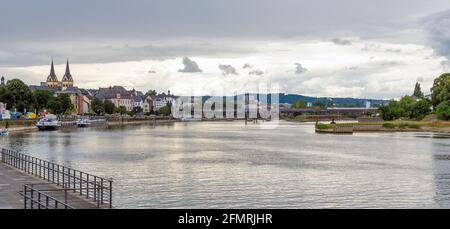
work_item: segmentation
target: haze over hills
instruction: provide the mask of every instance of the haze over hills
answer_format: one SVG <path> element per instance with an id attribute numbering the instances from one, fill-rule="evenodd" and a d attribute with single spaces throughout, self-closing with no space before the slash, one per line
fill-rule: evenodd
<path id="1" fill-rule="evenodd" d="M 279 100 L 280 104 L 292 104 L 299 100 L 302 100 L 308 103 L 319 103 L 327 106 L 346 107 L 366 107 L 366 102 L 370 102 L 371 107 L 378 107 L 389 102 L 389 100 L 374 99 L 354 98 L 350 98 L 328 97 L 315 97 L 296 94 L 291 94 L 279 93 Z M 202 96 L 203 102 L 212 97 L 213 96 Z M 249 94 L 256 98 L 257 94 L 251 93 Z M 267 102 L 271 102 L 270 95 Z M 239 94 L 238 97 L 243 97 L 243 94 Z"/>

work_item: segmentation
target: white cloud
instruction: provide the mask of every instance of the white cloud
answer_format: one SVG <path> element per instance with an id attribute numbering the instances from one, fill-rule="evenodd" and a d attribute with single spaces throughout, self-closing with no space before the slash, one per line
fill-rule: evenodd
<path id="1" fill-rule="evenodd" d="M 202 72 L 197 72 L 188 77 L 179 72 L 181 58 L 124 62 L 83 64 L 71 62 L 72 73 L 75 81 L 75 85 L 86 88 L 96 88 L 100 86 L 123 85 L 130 89 L 134 88 L 144 91 L 151 89 L 162 91 L 170 90 L 179 95 L 223 93 L 231 94 L 235 91 L 241 91 L 252 88 L 261 83 L 274 83 L 279 84 L 283 92 L 322 96 L 393 98 L 407 94 L 411 94 L 414 84 L 419 77 L 423 77 L 422 86 L 425 93 L 429 90 L 435 77 L 441 74 L 443 62 L 447 63 L 444 57 L 423 58 L 433 55 L 434 50 L 424 46 L 408 44 L 396 44 L 374 41 L 354 40 L 352 46 L 337 46 L 328 41 L 321 42 L 316 40 L 282 41 L 276 42 L 272 41 L 258 42 L 254 47 L 257 51 L 251 55 L 236 55 L 225 58 L 215 56 L 193 57 L 198 68 L 200 65 Z M 45 79 L 49 72 L 49 64 L 36 66 L 24 67 L 6 67 L 0 68 L 0 73 L 7 73 L 7 80 L 17 76 L 30 84 L 37 84 Z M 233 74 L 223 77 L 223 71 L 216 66 L 226 63 L 230 66 L 243 66 L 249 62 L 256 67 L 242 69 L 245 74 L 255 73 L 262 68 L 265 72 L 257 77 L 241 77 Z M 300 77 L 296 74 L 292 64 L 301 59 L 301 67 L 310 69 Z M 369 42 L 380 48 L 363 52 L 359 50 Z M 61 77 L 64 71 L 64 64 L 59 62 L 56 66 L 57 75 Z M 391 47 L 402 48 L 402 53 L 383 51 Z M 149 73 L 149 65 L 155 73 Z"/>

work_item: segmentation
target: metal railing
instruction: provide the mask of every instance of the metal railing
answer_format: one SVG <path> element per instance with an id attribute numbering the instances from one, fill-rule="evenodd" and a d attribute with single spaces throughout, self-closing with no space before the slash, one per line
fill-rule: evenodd
<path id="1" fill-rule="evenodd" d="M 107 207 L 112 208 L 112 179 L 108 179 L 96 176 L 77 170 L 37 158 L 23 154 L 7 149 L 2 148 L 1 151 L 1 161 L 6 164 L 30 174 L 34 175 L 44 180 L 85 197 L 93 200 L 96 202 L 98 207 Z"/>
<path id="2" fill-rule="evenodd" d="M 24 209 L 73 209 L 75 208 L 68 204 L 67 199 L 67 195 L 68 189 L 49 189 L 43 190 L 34 188 L 34 184 L 26 184 L 23 191 L 18 193 L 24 197 Z M 61 201 L 54 197 L 46 193 L 52 191 L 64 191 L 64 202 Z"/>

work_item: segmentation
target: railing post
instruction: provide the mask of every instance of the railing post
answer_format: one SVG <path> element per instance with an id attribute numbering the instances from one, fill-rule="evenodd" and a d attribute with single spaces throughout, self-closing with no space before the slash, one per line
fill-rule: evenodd
<path id="1" fill-rule="evenodd" d="M 67 206 L 67 189 L 64 189 L 65 195 L 64 199 L 65 197 L 64 201 L 66 202 L 64 202 Z"/>
<path id="2" fill-rule="evenodd" d="M 66 187 L 65 176 L 65 167 L 62 167 L 62 185 L 64 189 Z"/>
<path id="3" fill-rule="evenodd" d="M 28 201 L 27 192 L 27 187 L 28 186 L 24 185 L 24 209 L 27 209 L 27 199 Z"/>
<path id="4" fill-rule="evenodd" d="M 33 193 L 34 195 L 34 190 L 35 189 L 31 188 L 31 196 L 30 201 L 31 201 L 30 205 L 31 209 L 35 209 L 33 207 L 34 198 Z"/>
<path id="5" fill-rule="evenodd" d="M 101 178 L 101 185 L 100 190 L 101 188 L 100 192 L 101 190 L 100 195 L 100 201 L 102 205 L 104 202 L 103 198 L 104 186 L 104 180 L 105 179 Z"/>
<path id="6" fill-rule="evenodd" d="M 57 172 L 56 170 L 57 177 L 56 179 L 58 184 L 59 187 L 59 165 L 56 165 Z"/>
<path id="7" fill-rule="evenodd" d="M 49 181 L 50 177 L 50 165 L 48 161 L 44 161 L 44 180 L 45 180 Z"/>
<path id="8" fill-rule="evenodd" d="M 89 174 L 87 174 L 87 180 L 86 189 L 87 189 L 86 193 L 86 197 L 89 198 L 89 184 L 90 186 L 89 178 Z"/>
<path id="9" fill-rule="evenodd" d="M 79 172 L 80 177 L 79 182 L 79 186 L 80 186 L 79 188 L 80 192 L 80 196 L 84 195 L 82 193 L 82 187 L 83 185 L 82 180 L 83 182 L 82 174 L 83 174 L 80 170 Z"/>
<path id="10" fill-rule="evenodd" d="M 94 188 L 93 186 L 94 190 L 94 193 L 93 198 L 94 196 L 94 201 L 97 201 L 97 194 L 96 196 L 97 192 L 97 186 L 96 188 L 97 184 L 96 178 L 94 175 Z"/>
<path id="11" fill-rule="evenodd" d="M 109 179 L 109 208 L 112 208 L 112 179 Z"/>
<path id="12" fill-rule="evenodd" d="M 52 163 L 52 182 L 54 185 L 55 181 L 55 165 L 56 164 Z"/>
<path id="13" fill-rule="evenodd" d="M 41 207 L 41 194 L 42 193 L 38 192 L 38 209 L 42 208 Z"/>

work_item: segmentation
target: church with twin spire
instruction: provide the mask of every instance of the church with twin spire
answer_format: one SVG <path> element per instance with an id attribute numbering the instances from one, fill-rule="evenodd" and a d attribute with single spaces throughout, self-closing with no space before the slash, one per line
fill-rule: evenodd
<path id="1" fill-rule="evenodd" d="M 50 73 L 47 78 L 46 82 L 42 82 L 41 85 L 46 86 L 53 89 L 62 88 L 68 88 L 73 87 L 74 83 L 73 78 L 70 72 L 69 61 L 70 60 L 67 60 L 65 73 L 60 82 L 55 72 L 53 60 L 52 59 Z"/>

